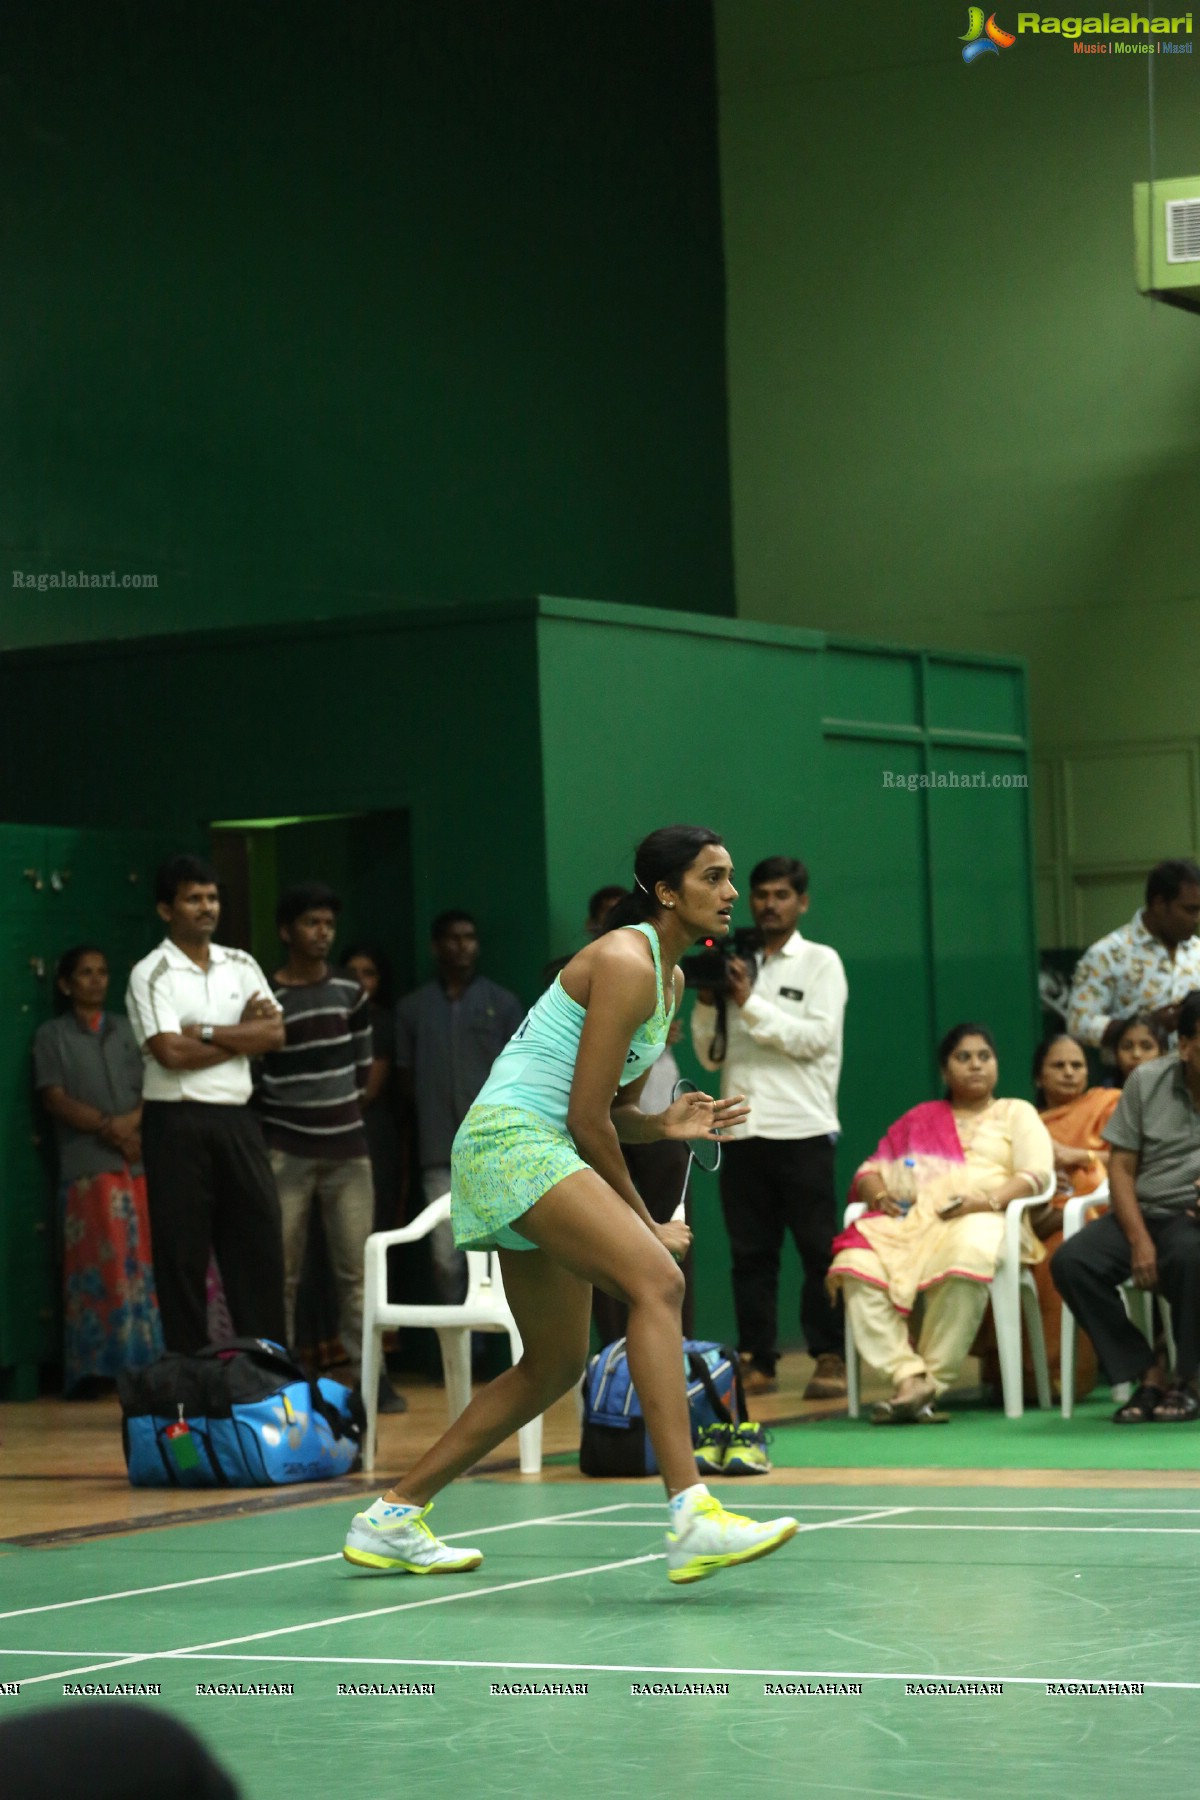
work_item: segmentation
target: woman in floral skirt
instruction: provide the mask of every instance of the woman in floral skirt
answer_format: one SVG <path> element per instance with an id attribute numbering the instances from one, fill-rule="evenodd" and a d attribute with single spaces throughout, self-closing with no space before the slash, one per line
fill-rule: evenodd
<path id="1" fill-rule="evenodd" d="M 126 1018 L 105 1011 L 109 977 L 105 953 L 94 946 L 78 945 L 62 954 L 55 974 L 60 1015 L 39 1027 L 34 1044 L 35 1082 L 43 1105 L 53 1118 L 57 1143 L 63 1265 L 64 1339 L 64 1393 L 84 1395 L 126 1368 L 148 1364 L 162 1354 L 162 1337 L 155 1292 L 145 1182 L 141 1164 L 142 1059 Z"/>

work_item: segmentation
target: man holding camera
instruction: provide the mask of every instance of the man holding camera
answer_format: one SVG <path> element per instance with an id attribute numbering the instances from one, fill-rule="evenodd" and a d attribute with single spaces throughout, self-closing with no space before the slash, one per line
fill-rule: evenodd
<path id="1" fill-rule="evenodd" d="M 847 984 L 841 959 L 831 947 L 805 942 L 796 925 L 809 906 L 808 871 L 800 860 L 776 855 L 759 862 L 750 873 L 750 904 L 761 948 L 726 960 L 724 992 L 700 988 L 691 1023 L 694 1050 L 705 1069 L 722 1071 L 722 1094 L 744 1093 L 751 1104 L 750 1118 L 725 1146 L 720 1181 L 722 1206 L 731 1244 L 734 1298 L 747 1392 L 773 1391 L 778 1358 L 777 1305 L 780 1258 L 785 1230 L 793 1236 L 805 1271 L 800 1322 L 816 1366 L 804 1398 L 838 1398 L 846 1393 L 842 1312 L 829 1298 L 825 1286 L 836 1222 L 834 1166 L 838 1133 L 837 1096 Z"/>

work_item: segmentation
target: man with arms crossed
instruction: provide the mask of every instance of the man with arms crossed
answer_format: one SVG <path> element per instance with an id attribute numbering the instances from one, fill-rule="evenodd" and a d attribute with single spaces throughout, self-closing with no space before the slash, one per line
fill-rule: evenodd
<path id="1" fill-rule="evenodd" d="M 250 1058 L 284 1045 L 283 1017 L 257 964 L 249 954 L 212 942 L 221 912 L 216 871 L 200 858 L 179 855 L 162 865 L 156 877 L 156 909 L 168 930 L 162 944 L 132 969 L 125 1008 L 146 1063 L 142 1136 L 156 1284 L 166 1349 L 191 1355 L 206 1343 L 206 1275 L 210 1253 L 215 1250 L 236 1334 L 285 1341 L 282 1246 L 278 1198 L 259 1125 L 248 1105 L 251 1094 Z"/>

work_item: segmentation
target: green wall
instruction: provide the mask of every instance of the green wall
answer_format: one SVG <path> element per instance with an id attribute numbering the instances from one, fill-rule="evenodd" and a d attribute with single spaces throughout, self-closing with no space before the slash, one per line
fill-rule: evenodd
<path id="1" fill-rule="evenodd" d="M 897 1113 L 937 1092 L 934 1046 L 949 1025 L 980 1018 L 997 1033 L 1004 1091 L 1028 1096 L 1036 993 L 1024 670 L 1011 661 L 905 652 L 753 623 L 662 616 L 632 609 L 543 602 L 538 635 L 548 911 L 555 946 L 574 945 L 588 893 L 603 883 L 629 878 L 634 845 L 649 829 L 678 820 L 710 826 L 726 836 L 742 891 L 735 922 L 750 923 L 744 888 L 750 867 L 766 854 L 798 854 L 813 877 L 805 934 L 835 947 L 845 961 L 850 988 L 840 1100 L 843 1133 L 838 1175 L 843 1184 Z M 694 1190 L 702 1248 L 697 1267 L 702 1335 L 732 1332 L 727 1247 L 714 1180 L 696 1174 Z M 898 778 L 981 775 L 1020 786 L 900 787 Z M 780 1327 L 795 1336 L 798 1265 L 789 1250 Z M 712 1083 L 684 1056 L 689 1075 Z"/>
<path id="2" fill-rule="evenodd" d="M 478 915 L 492 975 L 524 994 L 536 992 L 546 935 L 534 622 L 529 606 L 504 613 L 480 608 L 293 628 L 286 640 L 263 628 L 12 654 L 0 660 L 0 816 L 6 820 L 122 828 L 151 819 L 185 849 L 203 842 L 210 821 L 306 817 L 408 812 L 411 895 L 397 893 L 395 915 L 412 932 L 411 967 L 425 971 L 429 920 L 443 907 L 460 904 Z M 102 754 L 81 755 L 78 737 L 66 730 L 45 734 L 36 760 L 23 754 L 34 719 L 87 719 L 102 692 L 130 697 L 124 707 L 101 706 Z M 156 940 L 157 920 L 148 918 L 148 944 Z"/>
<path id="3" fill-rule="evenodd" d="M 412 901 L 397 893 L 396 918 L 410 921 L 414 967 L 422 968 L 428 917 L 444 904 L 463 904 L 479 916 L 488 973 L 532 999 L 546 958 L 576 945 L 587 894 L 604 882 L 629 879 L 634 844 L 651 828 L 683 817 L 723 832 L 742 878 L 761 855 L 799 853 L 813 872 L 806 932 L 843 954 L 851 988 L 841 1100 L 843 1180 L 896 1114 L 937 1090 L 933 1045 L 951 1023 L 979 1016 L 997 1033 L 1005 1091 L 1023 1093 L 1036 1024 L 1029 807 L 1027 731 L 1024 672 L 1015 662 L 899 650 L 785 628 L 629 607 L 540 599 L 500 612 L 483 608 L 297 628 L 285 642 L 263 629 L 12 654 L 0 660 L 0 818 L 34 823 L 124 828 L 150 820 L 185 846 L 211 821 L 406 811 L 410 818 Z M 700 1329 L 713 1337 L 732 1331 L 727 1249 L 713 1181 L 698 1179 Z M 87 719 L 100 691 L 128 696 L 100 716 L 102 754 L 81 756 L 76 733 L 46 732 L 38 758 L 25 753 L 38 721 Z M 900 785 L 899 778 L 984 773 L 988 787 Z M 798 1267 L 789 1264 L 781 1320 L 794 1333 Z"/>
<path id="4" fill-rule="evenodd" d="M 1047 942 L 1080 942 L 1128 916 L 1149 862 L 1200 850 L 1200 742 L 1194 710 L 1195 645 L 1200 619 L 1194 523 L 1200 510 L 1200 319 L 1138 296 L 1133 275 L 1132 182 L 1149 174 L 1148 77 L 1153 74 L 1158 176 L 1200 175 L 1200 56 L 1082 57 L 1064 39 L 1020 37 L 1014 48 L 966 67 L 959 54 L 965 7 L 908 5 L 889 13 L 886 30 L 850 30 L 842 11 L 805 0 L 716 0 L 727 293 L 732 487 L 738 612 L 747 617 L 1026 657 L 1038 767 L 1042 933 Z"/>
<path id="5" fill-rule="evenodd" d="M 61 0 L 6 8 L 0 26 L 6 97 L 0 120 L 6 201 L 0 221 L 1 535 L 11 570 L 155 576 L 158 587 L 32 592 L 3 577 L 0 646 L 357 614 L 405 605 L 563 591 L 712 612 L 731 612 L 722 271 L 710 8 L 677 0 L 360 0 L 346 9 L 321 0 L 137 0 L 125 6 Z"/>

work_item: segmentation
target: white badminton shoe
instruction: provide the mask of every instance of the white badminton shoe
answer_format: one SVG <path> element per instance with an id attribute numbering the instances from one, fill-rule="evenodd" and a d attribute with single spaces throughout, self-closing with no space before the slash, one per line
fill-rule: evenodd
<path id="1" fill-rule="evenodd" d="M 718 1500 L 701 1487 L 683 1495 L 666 1538 L 669 1580 L 680 1585 L 706 1579 L 721 1569 L 750 1562 L 773 1553 L 798 1532 L 798 1520 L 787 1516 L 760 1522 L 725 1510 Z"/>
<path id="2" fill-rule="evenodd" d="M 423 1509 L 390 1504 L 378 1499 L 367 1511 L 354 1516 L 343 1549 L 343 1558 L 355 1565 L 387 1573 L 404 1572 L 416 1575 L 463 1572 L 479 1567 L 484 1556 L 478 1549 L 448 1545 L 436 1537 L 425 1521 L 433 1503 Z"/>

